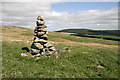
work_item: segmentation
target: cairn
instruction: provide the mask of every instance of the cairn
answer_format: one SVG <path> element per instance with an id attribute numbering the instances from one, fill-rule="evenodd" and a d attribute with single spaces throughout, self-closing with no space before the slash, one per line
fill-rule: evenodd
<path id="1" fill-rule="evenodd" d="M 55 47 L 52 46 L 50 42 L 48 42 L 48 31 L 44 28 L 48 28 L 46 27 L 48 26 L 44 25 L 45 23 L 44 19 L 40 16 L 38 16 L 36 23 L 37 26 L 35 27 L 34 34 L 34 40 L 31 46 L 31 48 L 30 53 L 35 56 L 40 57 L 40 55 L 44 55 L 45 53 L 45 55 L 56 54 L 57 52 L 55 48 Z"/>

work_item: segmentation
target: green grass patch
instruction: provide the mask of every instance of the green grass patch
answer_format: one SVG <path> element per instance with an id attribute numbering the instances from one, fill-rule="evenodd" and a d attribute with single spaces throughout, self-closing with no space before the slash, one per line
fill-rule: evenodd
<path id="1" fill-rule="evenodd" d="M 23 52 L 21 49 L 26 46 L 27 47 L 31 46 L 29 44 L 27 45 L 22 43 L 16 42 L 3 42 L 2 49 L 2 62 L 3 60 L 2 68 L 2 72 L 3 78 L 117 78 L 118 72 L 118 64 L 120 64 L 118 61 L 118 56 L 114 50 L 113 49 L 109 50 L 110 49 L 100 48 L 94 49 L 90 47 L 86 46 L 69 46 L 62 44 L 55 44 L 55 47 L 59 50 L 60 50 L 64 47 L 69 47 L 67 48 L 71 49 L 71 52 L 66 52 L 59 54 L 58 53 L 58 58 L 55 58 L 55 55 L 51 55 L 51 57 L 50 58 L 43 56 L 41 56 L 40 60 L 37 60 L 37 61 L 33 58 L 24 57 L 20 57 L 20 53 Z M 99 65 L 103 67 L 105 68 L 98 68 Z"/>
<path id="2" fill-rule="evenodd" d="M 118 45 L 118 41 L 107 40 L 94 38 L 82 37 L 77 37 L 73 35 L 69 35 L 60 33 L 53 32 L 49 32 L 48 39 L 51 41 L 59 42 L 70 41 L 79 42 L 92 43 L 106 44 L 109 45 Z"/>

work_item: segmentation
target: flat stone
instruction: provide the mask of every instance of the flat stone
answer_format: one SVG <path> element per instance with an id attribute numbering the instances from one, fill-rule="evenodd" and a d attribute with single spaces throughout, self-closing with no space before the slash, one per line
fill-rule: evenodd
<path id="1" fill-rule="evenodd" d="M 45 23 L 45 21 L 43 21 L 37 20 L 37 24 L 39 25 L 40 24 L 44 25 Z"/>
<path id="2" fill-rule="evenodd" d="M 55 51 L 56 50 L 55 47 L 53 47 L 53 46 L 48 49 L 51 51 Z"/>
<path id="3" fill-rule="evenodd" d="M 36 27 L 43 28 L 47 28 L 47 26 L 45 25 L 41 25 L 43 26 L 38 26 Z"/>
<path id="4" fill-rule="evenodd" d="M 47 42 L 47 41 L 43 39 L 39 39 L 37 36 L 34 41 L 37 42 Z"/>
<path id="5" fill-rule="evenodd" d="M 45 34 L 40 37 L 48 37 L 47 34 Z"/>
<path id="6" fill-rule="evenodd" d="M 44 28 L 38 28 L 39 31 L 44 31 L 42 32 L 48 31 Z"/>
<path id="7" fill-rule="evenodd" d="M 43 47 L 44 46 L 39 43 L 34 43 L 34 44 L 37 48 L 42 49 Z"/>
<path id="8" fill-rule="evenodd" d="M 45 47 L 49 47 L 52 46 L 50 42 L 46 42 L 48 43 L 44 44 Z"/>
<path id="9" fill-rule="evenodd" d="M 45 34 L 45 32 L 39 32 L 36 34 L 41 35 Z"/>
<path id="10" fill-rule="evenodd" d="M 34 53 L 39 53 L 41 51 L 36 49 L 31 49 L 31 52 Z"/>

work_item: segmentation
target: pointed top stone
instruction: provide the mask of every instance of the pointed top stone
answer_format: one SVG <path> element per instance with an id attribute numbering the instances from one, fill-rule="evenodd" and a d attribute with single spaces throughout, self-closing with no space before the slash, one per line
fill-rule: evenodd
<path id="1" fill-rule="evenodd" d="M 40 15 L 39 17 L 38 15 L 37 20 L 43 20 L 44 22 L 44 20 Z"/>

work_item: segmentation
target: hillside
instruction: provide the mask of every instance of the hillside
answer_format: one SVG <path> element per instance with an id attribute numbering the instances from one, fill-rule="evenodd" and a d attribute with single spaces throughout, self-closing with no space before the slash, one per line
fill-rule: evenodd
<path id="1" fill-rule="evenodd" d="M 120 37 L 119 33 L 120 35 L 120 30 L 96 30 L 82 29 L 64 29 L 66 30 L 55 31 L 58 32 L 62 32 L 73 33 L 75 33 L 71 35 L 85 37 L 96 38 L 100 38 L 108 40 L 113 40 L 120 41 Z"/>
<path id="2" fill-rule="evenodd" d="M 50 57 L 41 56 L 40 60 L 35 60 L 34 58 L 26 57 L 21 57 L 20 54 L 21 53 L 25 51 L 22 51 L 22 47 L 26 47 L 30 48 L 30 46 L 33 40 L 33 29 L 24 28 L 20 27 L 12 26 L 0 26 L 1 27 L 2 27 L 2 71 L 2 77 L 5 78 L 118 78 L 118 65 L 120 64 L 118 60 L 118 42 L 116 41 L 108 40 L 93 38 L 81 37 L 75 36 L 61 32 L 60 33 L 56 32 L 48 32 L 48 40 L 59 50 L 64 49 L 62 48 L 67 47 L 72 51 L 68 52 L 67 51 L 65 52 L 60 54 L 59 53 L 57 58 L 53 55 Z"/>
<path id="3" fill-rule="evenodd" d="M 64 32 L 71 33 L 82 34 L 95 35 L 109 35 L 116 36 L 120 36 L 119 34 L 120 30 L 97 30 L 83 29 L 63 29 L 65 30 L 56 31 L 59 32 Z"/>

